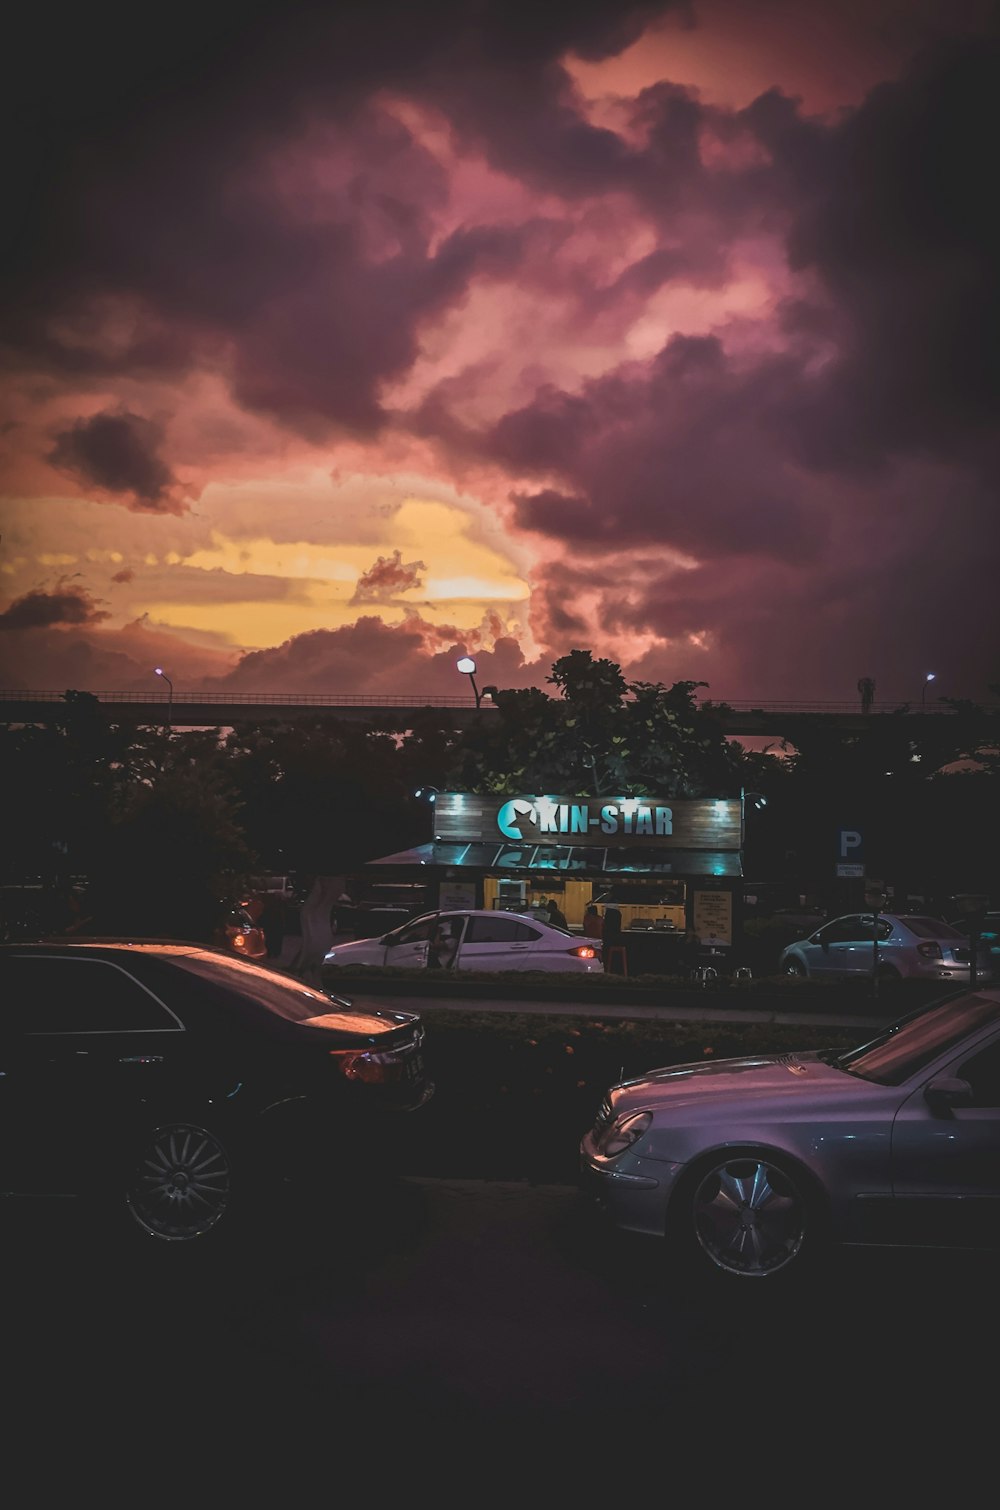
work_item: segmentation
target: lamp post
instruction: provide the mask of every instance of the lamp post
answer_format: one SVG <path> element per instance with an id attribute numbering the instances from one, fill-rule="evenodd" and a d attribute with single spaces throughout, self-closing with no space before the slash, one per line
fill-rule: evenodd
<path id="1" fill-rule="evenodd" d="M 155 674 L 166 682 L 168 687 L 168 698 L 167 729 L 168 735 L 172 730 L 172 706 L 173 686 L 171 678 L 166 674 L 162 667 L 155 667 Z"/>
<path id="2" fill-rule="evenodd" d="M 430 837 L 433 842 L 435 835 L 436 825 L 434 819 L 434 809 L 439 789 L 435 786 L 425 786 L 416 787 L 413 793 L 414 797 L 427 802 L 432 812 L 431 833 Z"/>
<path id="3" fill-rule="evenodd" d="M 921 691 L 921 709 L 922 713 L 926 711 L 926 692 L 928 683 L 935 680 L 936 673 L 931 672 L 926 674 Z"/>
<path id="4" fill-rule="evenodd" d="M 481 694 L 475 681 L 476 663 L 474 659 L 466 656 L 459 659 L 456 664 L 459 672 L 469 676 L 475 698 L 476 708 L 479 709 L 481 702 Z"/>

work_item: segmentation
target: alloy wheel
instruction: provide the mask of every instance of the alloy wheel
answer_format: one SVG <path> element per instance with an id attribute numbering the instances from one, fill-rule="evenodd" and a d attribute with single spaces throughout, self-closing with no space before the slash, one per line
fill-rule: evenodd
<path id="1" fill-rule="evenodd" d="M 806 1237 L 809 1212 L 807 1200 L 790 1175 L 775 1162 L 764 1157 L 743 1155 L 717 1162 L 702 1175 L 693 1193 L 692 1211 L 695 1233 L 700 1249 L 715 1268 L 733 1276 L 756 1278 L 772 1275 L 796 1263 Z"/>
<path id="2" fill-rule="evenodd" d="M 208 1233 L 227 1212 L 232 1200 L 232 1166 L 226 1148 L 212 1132 L 191 1123 L 173 1123 L 156 1128 L 144 1150 L 125 1201 L 134 1220 L 153 1237 L 168 1241 L 189 1241 Z"/>

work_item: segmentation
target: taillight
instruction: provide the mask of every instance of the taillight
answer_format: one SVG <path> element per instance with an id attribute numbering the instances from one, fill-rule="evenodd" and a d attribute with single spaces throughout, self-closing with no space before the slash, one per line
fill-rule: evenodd
<path id="1" fill-rule="evenodd" d="M 398 1076 L 399 1067 L 395 1061 L 390 1062 L 383 1056 L 363 1050 L 330 1050 L 330 1057 L 340 1072 L 346 1079 L 371 1084 L 386 1082 Z"/>
<path id="2" fill-rule="evenodd" d="M 567 952 L 571 955 L 583 959 L 593 959 L 597 957 L 596 950 L 593 946 L 581 945 L 569 949 Z"/>
<path id="3" fill-rule="evenodd" d="M 247 947 L 248 941 L 244 934 L 236 934 L 232 940 L 234 948 L 239 949 L 244 949 Z"/>
<path id="4" fill-rule="evenodd" d="M 917 945 L 917 953 L 924 958 L 934 958 L 938 959 L 942 958 L 942 952 L 940 946 L 935 942 L 922 942 Z"/>

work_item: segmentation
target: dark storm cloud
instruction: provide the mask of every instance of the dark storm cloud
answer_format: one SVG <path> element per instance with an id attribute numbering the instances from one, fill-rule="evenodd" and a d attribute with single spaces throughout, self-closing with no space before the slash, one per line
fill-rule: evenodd
<path id="1" fill-rule="evenodd" d="M 765 175 L 772 204 L 784 203 L 792 260 L 818 277 L 816 298 L 789 303 L 784 311 L 785 351 L 732 357 L 715 338 L 673 338 L 647 370 L 633 365 L 585 384 L 573 394 L 548 386 L 482 438 L 486 454 L 515 471 L 538 475 L 547 485 L 514 496 L 516 523 L 571 543 L 660 542 L 702 556 L 761 553 L 788 560 L 816 561 L 829 535 L 829 521 L 802 483 L 811 474 L 864 475 L 889 468 L 907 456 L 931 456 L 969 472 L 997 478 L 1000 357 L 1000 245 L 989 207 L 996 101 L 1000 96 L 1000 54 L 995 47 L 953 45 L 919 61 L 898 83 L 881 85 L 855 114 L 832 127 L 802 122 L 793 104 L 777 95 L 760 98 L 744 117 L 773 159 Z M 993 510 L 970 521 L 987 552 L 997 550 Z M 967 495 L 982 511 L 984 495 L 973 488 Z"/>
<path id="2" fill-rule="evenodd" d="M 838 357 L 821 383 L 793 371 L 766 424 L 785 425 L 787 454 L 815 467 L 869 465 L 885 448 L 955 444 L 987 414 L 996 390 L 996 246 L 987 217 L 997 50 L 984 40 L 938 48 L 900 84 L 882 85 L 846 123 L 805 121 L 795 102 L 773 89 L 739 114 L 708 108 L 674 81 L 644 90 L 633 111 L 646 136 L 639 147 L 581 117 L 558 61 L 568 48 L 591 60 L 614 54 L 670 5 L 608 1 L 553 7 L 489 0 L 472 8 L 455 0 L 415 8 L 398 0 L 364 6 L 248 5 L 236 19 L 211 5 L 175 13 L 153 47 L 106 12 L 65 18 L 41 48 L 37 12 L 19 16 L 20 56 L 46 60 L 13 80 L 8 102 L 19 143 L 7 192 L 8 341 L 27 362 L 71 372 L 225 363 L 238 400 L 315 439 L 333 426 L 369 436 L 385 423 L 380 389 L 409 369 L 418 354 L 421 325 L 460 301 L 474 278 L 525 276 L 517 230 L 468 229 L 435 246 L 424 209 L 447 193 L 439 164 L 371 101 L 377 90 L 398 90 L 443 112 L 461 144 L 480 148 L 491 163 L 567 199 L 603 191 L 627 192 L 660 225 L 664 243 L 605 286 L 578 290 L 582 317 L 679 277 L 715 283 L 725 277 L 729 240 L 740 231 L 788 226 L 795 263 L 822 278 Z M 318 218 L 303 217 L 282 198 L 266 159 L 318 121 L 348 133 L 356 170 L 340 201 Z M 144 311 L 130 340 L 112 350 L 56 332 L 100 295 L 132 296 Z M 746 136 L 770 159 L 709 172 L 698 153 L 704 130 L 723 140 Z M 799 337 L 811 318 L 801 304 L 788 310 L 788 329 Z M 717 484 L 721 465 L 693 473 L 692 485 Z M 760 492 L 784 508 L 780 480 L 772 476 Z M 363 231 L 377 222 L 384 245 L 374 256 Z M 155 476 L 138 496 L 157 499 Z M 654 441 L 653 465 L 669 459 Z"/>
<path id="3" fill-rule="evenodd" d="M 824 524 L 808 509 L 795 478 L 774 442 L 772 412 L 800 373 L 787 356 L 758 361 L 745 370 L 728 359 L 716 337 L 674 337 L 650 366 L 594 380 L 572 397 L 550 391 L 499 422 L 488 442 L 488 453 L 515 471 L 557 474 L 574 488 L 572 500 L 552 489 L 513 497 L 517 524 L 571 541 L 650 545 L 658 541 L 688 552 L 714 554 L 722 547 L 735 554 L 771 553 L 793 561 L 814 558 L 824 542 Z"/>
<path id="4" fill-rule="evenodd" d="M 12 602 L 0 615 L 0 631 L 6 632 L 29 629 L 95 624 L 110 617 L 108 612 L 99 608 L 94 599 L 82 588 L 65 587 L 53 592 L 38 590 L 30 592 Z"/>
<path id="5" fill-rule="evenodd" d="M 600 0 L 539 8 L 519 0 L 439 0 L 416 8 L 404 0 L 375 0 L 367 5 L 249 4 L 237 14 L 213 4 L 174 10 L 151 46 L 145 34 L 99 7 L 50 25 L 45 11 L 27 8 L 15 20 L 11 54 L 40 61 L 13 78 L 4 104 L 18 149 L 9 181 L 3 269 L 16 292 L 3 322 L 6 343 L 32 365 L 69 372 L 170 368 L 228 356 L 239 400 L 313 436 L 331 424 L 370 434 L 381 422 L 378 387 L 413 363 L 419 322 L 460 296 L 478 266 L 496 257 L 479 232 L 459 236 L 431 256 L 420 205 L 444 192 L 438 165 L 369 102 L 374 91 L 399 89 L 469 122 L 486 140 L 519 129 L 561 161 L 564 136 L 584 159 L 618 151 L 611 133 L 594 132 L 555 97 L 566 81 L 552 62 L 569 46 L 596 60 L 627 45 L 665 4 Z M 275 188 L 265 157 L 320 121 L 348 130 L 357 171 L 339 213 L 298 221 Z M 133 337 L 109 351 L 80 326 L 89 300 L 109 295 L 142 301 Z M 372 258 L 358 240 L 361 214 L 380 215 L 396 241 L 389 253 Z"/>
<path id="6" fill-rule="evenodd" d="M 123 410 L 101 413 L 80 421 L 60 433 L 47 459 L 56 469 L 74 475 L 84 487 L 93 486 L 117 494 L 132 494 L 135 508 L 176 512 L 178 507 L 167 496 L 175 480 L 170 470 L 156 453 L 164 438 L 163 426 L 141 416 Z"/>
<path id="7" fill-rule="evenodd" d="M 403 564 L 400 551 L 396 550 L 390 558 L 379 556 L 375 564 L 360 576 L 351 603 L 387 601 L 410 589 L 422 587 L 424 582 L 419 573 L 427 570 L 423 560 Z"/>
<path id="8" fill-rule="evenodd" d="M 881 85 L 834 135 L 826 174 L 803 198 L 788 239 L 792 265 L 815 270 L 821 277 L 837 318 L 840 357 L 825 380 L 801 396 L 791 411 L 794 435 L 807 461 L 819 467 L 870 466 L 899 451 L 929 452 L 995 468 L 997 461 L 997 417 L 1000 398 L 1000 234 L 990 184 L 995 180 L 1000 78 L 1000 42 L 983 38 L 974 44 L 947 43 L 920 57 L 901 82 Z M 798 309 L 789 318 L 793 328 L 805 317 Z"/>
<path id="9" fill-rule="evenodd" d="M 276 648 L 244 654 L 235 668 L 222 678 L 201 679 L 204 689 L 271 691 L 399 696 L 406 689 L 433 702 L 436 695 L 464 696 L 468 691 L 467 679 L 456 671 L 457 657 L 474 652 L 481 685 L 513 686 L 544 685 L 552 660 L 527 663 L 516 640 L 500 632 L 499 620 L 488 614 L 485 626 L 492 641 L 492 650 L 482 649 L 479 634 L 465 635 L 454 626 L 430 625 L 414 614 L 399 624 L 389 626 L 378 617 L 361 616 L 355 623 L 336 630 L 317 630 L 294 636 Z"/>

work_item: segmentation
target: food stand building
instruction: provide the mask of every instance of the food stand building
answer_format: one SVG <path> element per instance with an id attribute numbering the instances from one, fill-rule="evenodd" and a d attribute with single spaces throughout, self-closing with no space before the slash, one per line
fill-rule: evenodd
<path id="1" fill-rule="evenodd" d="M 454 792 L 437 794 L 432 806 L 433 841 L 367 863 L 358 879 L 369 901 L 411 912 L 422 907 L 479 907 L 526 911 L 543 898 L 556 899 L 571 928 L 580 926 L 587 902 L 618 905 L 629 934 L 695 934 L 702 945 L 726 950 L 736 942 L 742 893 L 743 802 L 740 798 L 575 797 L 526 795 L 491 797 Z"/>

